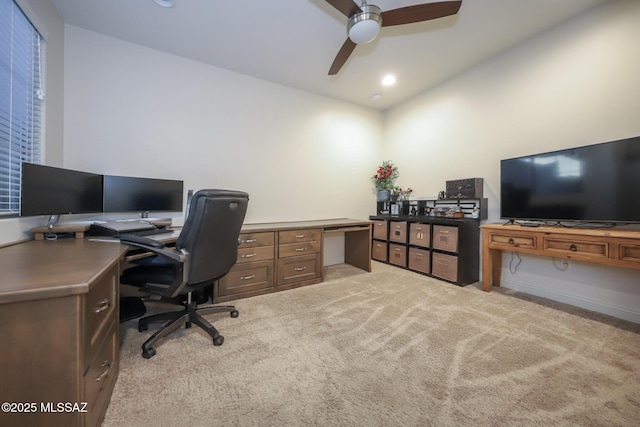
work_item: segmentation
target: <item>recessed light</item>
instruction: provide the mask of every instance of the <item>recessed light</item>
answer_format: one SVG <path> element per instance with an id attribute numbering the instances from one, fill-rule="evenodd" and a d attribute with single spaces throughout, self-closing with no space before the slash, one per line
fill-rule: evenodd
<path id="1" fill-rule="evenodd" d="M 162 7 L 169 8 L 171 8 L 175 6 L 175 4 L 174 0 L 153 0 L 156 4 Z"/>
<path id="2" fill-rule="evenodd" d="M 382 80 L 382 84 L 385 86 L 390 86 L 396 83 L 396 77 L 392 75 L 386 75 Z"/>

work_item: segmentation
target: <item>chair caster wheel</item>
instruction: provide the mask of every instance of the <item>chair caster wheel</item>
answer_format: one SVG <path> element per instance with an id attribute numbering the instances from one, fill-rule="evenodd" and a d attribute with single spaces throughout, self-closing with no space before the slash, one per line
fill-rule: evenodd
<path id="1" fill-rule="evenodd" d="M 138 331 L 140 332 L 144 332 L 144 331 L 148 330 L 148 325 L 144 324 L 146 325 L 140 325 L 139 323 L 138 327 Z"/>
<path id="2" fill-rule="evenodd" d="M 142 355 L 144 358 L 148 359 L 156 355 L 156 351 L 155 348 L 151 347 L 149 348 L 143 348 Z"/>
<path id="3" fill-rule="evenodd" d="M 213 344 L 214 346 L 218 346 L 222 345 L 224 341 L 224 337 L 223 336 L 219 336 L 213 340 Z"/>
<path id="4" fill-rule="evenodd" d="M 239 316 L 239 312 L 236 310 L 234 310 L 230 312 L 230 316 L 233 318 L 237 318 Z"/>

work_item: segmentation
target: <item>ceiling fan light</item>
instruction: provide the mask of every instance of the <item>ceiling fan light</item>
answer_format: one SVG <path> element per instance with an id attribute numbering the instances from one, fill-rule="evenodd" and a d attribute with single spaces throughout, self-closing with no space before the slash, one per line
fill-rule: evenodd
<path id="1" fill-rule="evenodd" d="M 364 5 L 361 7 L 362 12 L 354 15 L 349 19 L 347 30 L 349 38 L 356 44 L 364 44 L 373 41 L 379 33 L 382 23 L 381 9 L 374 5 Z"/>

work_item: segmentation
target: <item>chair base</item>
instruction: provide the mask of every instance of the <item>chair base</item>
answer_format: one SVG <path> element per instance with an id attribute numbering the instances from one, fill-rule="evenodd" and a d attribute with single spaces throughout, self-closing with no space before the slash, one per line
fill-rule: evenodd
<path id="1" fill-rule="evenodd" d="M 169 312 L 160 313 L 142 318 L 138 322 L 138 330 L 141 332 L 147 330 L 150 323 L 161 322 L 167 322 L 162 328 L 154 333 L 142 346 L 142 356 L 145 358 L 152 358 L 156 353 L 155 346 L 159 340 L 174 332 L 184 324 L 187 329 L 193 323 L 200 327 L 212 337 L 214 346 L 222 345 L 224 339 L 213 325 L 201 316 L 209 314 L 229 312 L 231 317 L 235 318 L 238 317 L 239 313 L 234 306 L 209 306 L 198 308 L 196 302 L 192 302 L 185 305 L 185 310 L 181 311 Z"/>

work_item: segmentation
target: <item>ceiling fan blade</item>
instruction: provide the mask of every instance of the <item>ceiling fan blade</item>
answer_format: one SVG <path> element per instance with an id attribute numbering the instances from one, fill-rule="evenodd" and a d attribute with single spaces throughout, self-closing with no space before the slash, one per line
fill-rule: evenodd
<path id="1" fill-rule="evenodd" d="M 362 12 L 361 8 L 352 0 L 325 0 L 332 6 L 349 18 L 356 13 Z"/>
<path id="2" fill-rule="evenodd" d="M 347 39 L 336 56 L 330 68 L 328 75 L 333 75 L 337 74 L 346 62 L 349 57 L 357 45 L 351 39 L 347 38 Z"/>
<path id="3" fill-rule="evenodd" d="M 425 21 L 439 18 L 456 14 L 460 8 L 462 1 L 444 1 L 442 2 L 432 3 L 410 6 L 382 12 L 382 26 L 393 26 Z"/>

